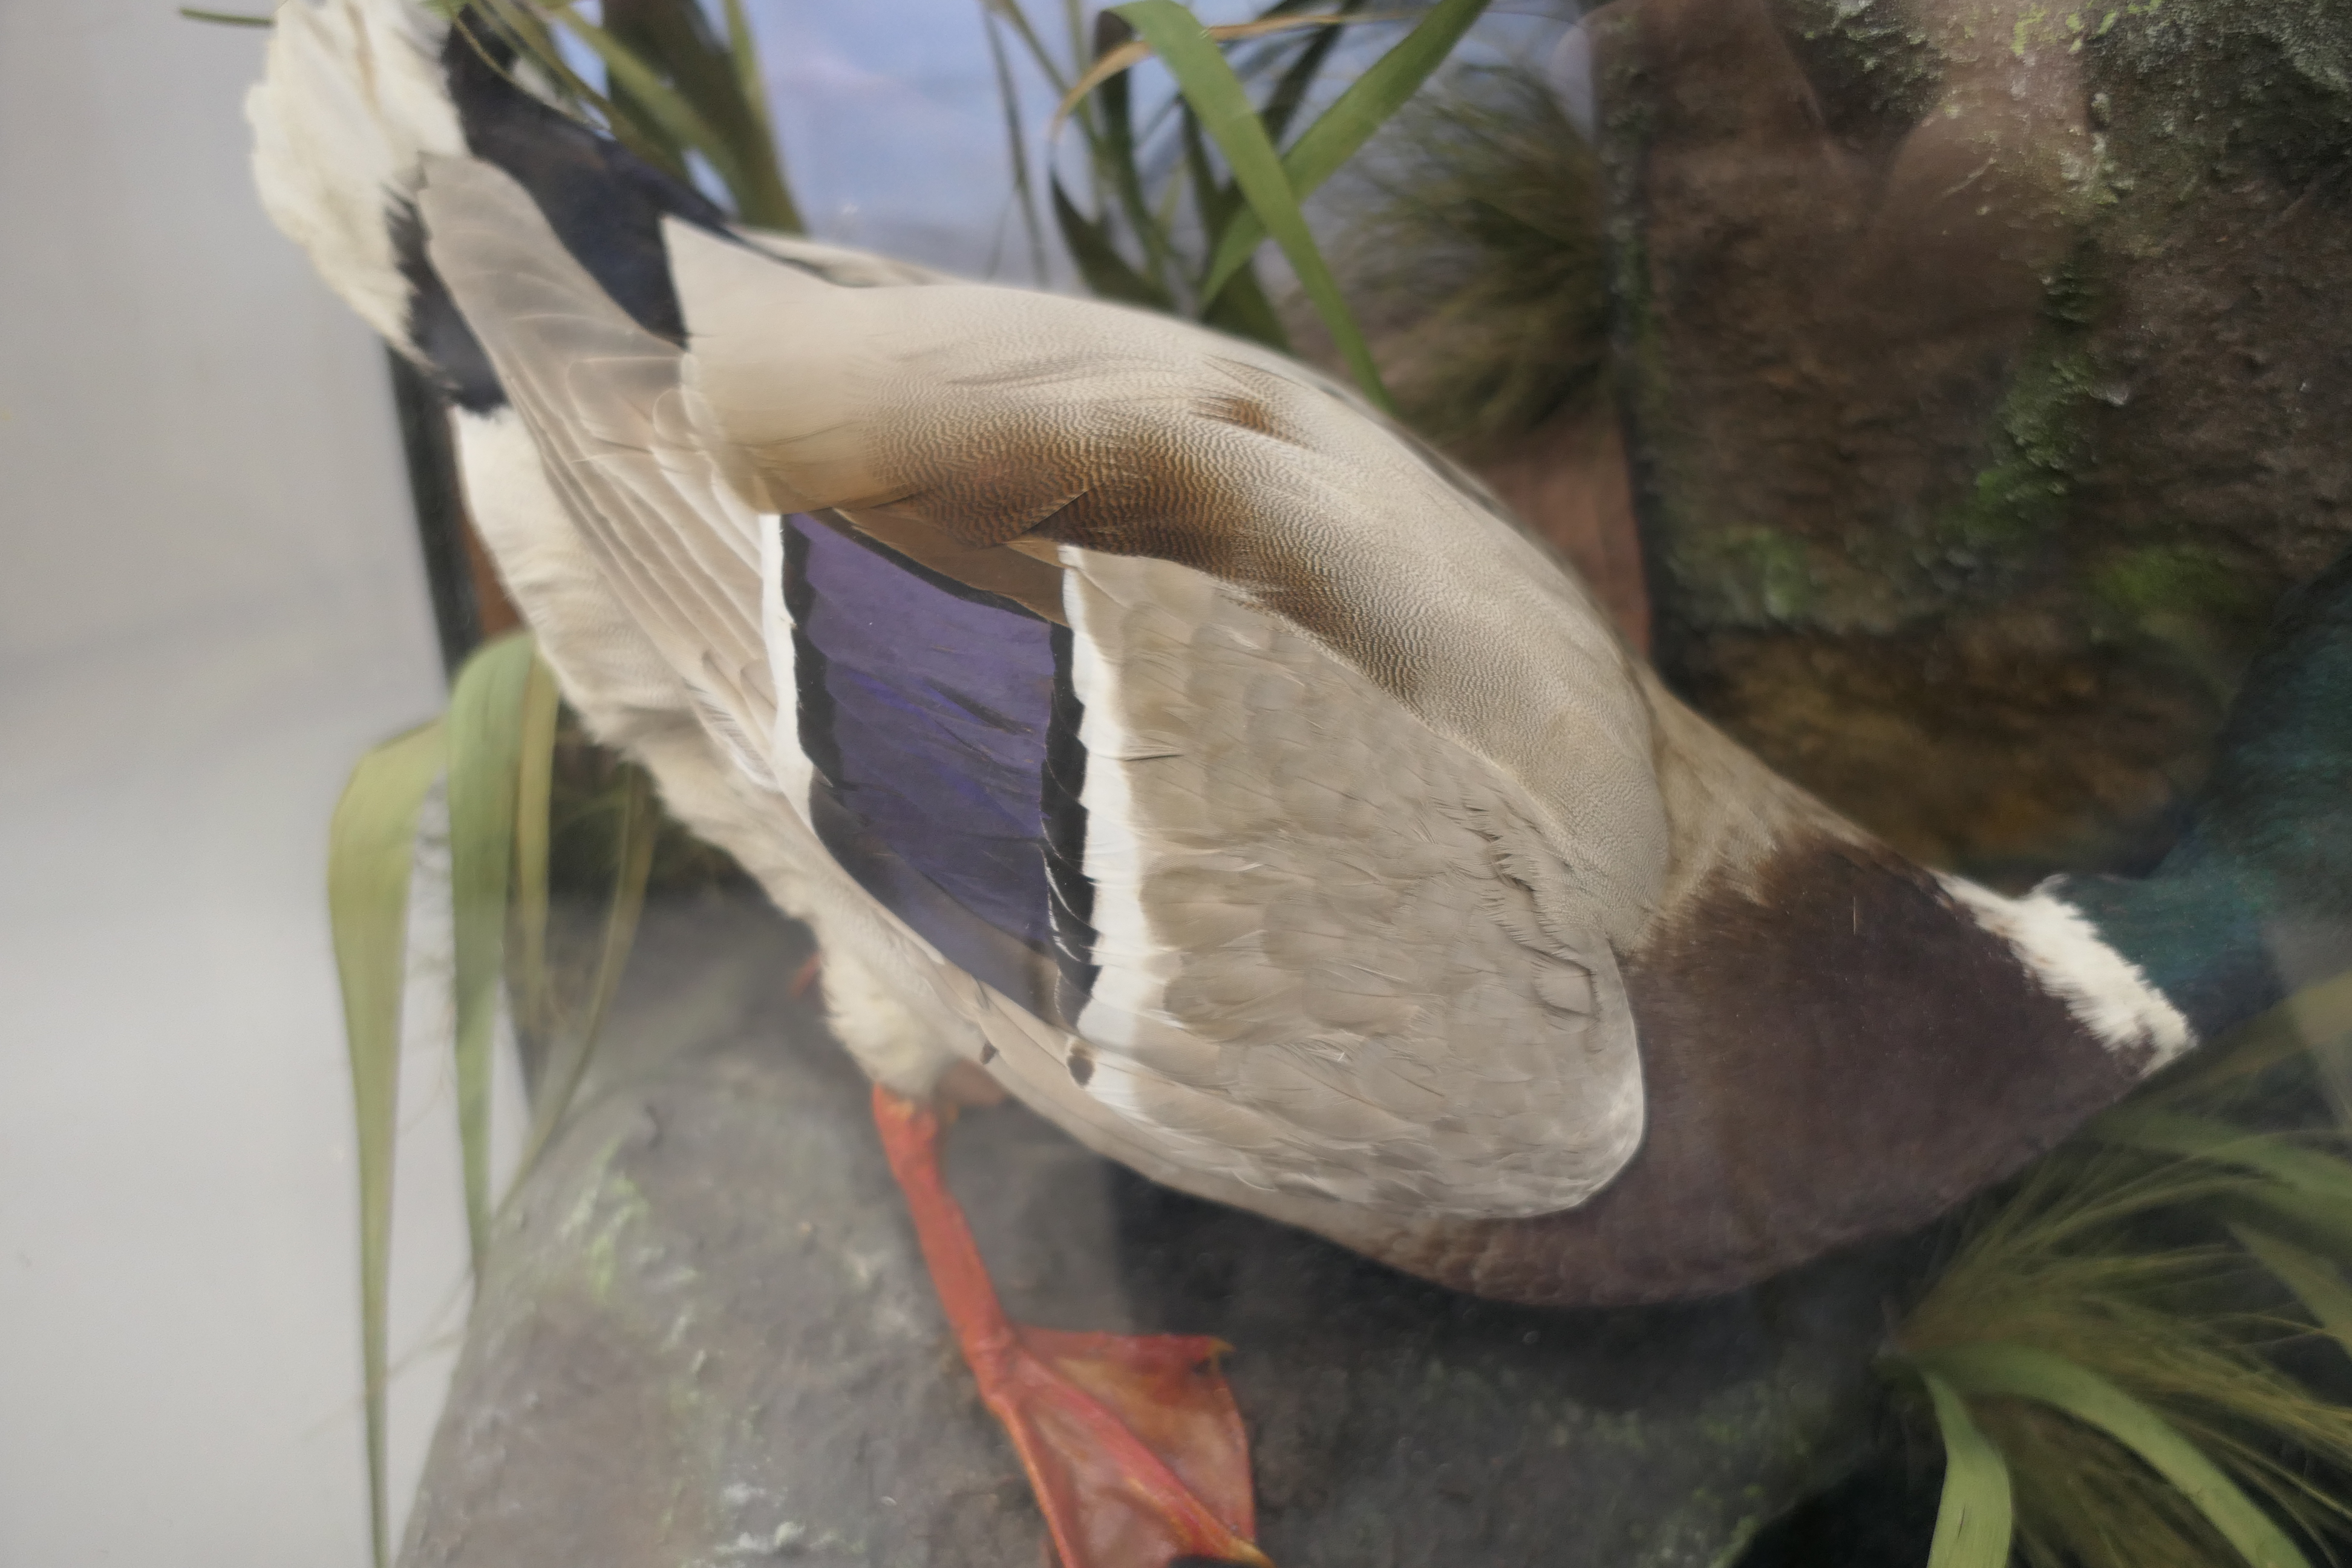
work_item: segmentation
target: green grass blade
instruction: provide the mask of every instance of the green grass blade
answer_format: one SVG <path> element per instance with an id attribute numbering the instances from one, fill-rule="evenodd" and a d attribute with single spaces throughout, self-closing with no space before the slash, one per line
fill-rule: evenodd
<path id="1" fill-rule="evenodd" d="M 2252 1568 L 2312 1568 L 2308 1560 L 2281 1528 L 2196 1447 L 2155 1411 L 2097 1373 L 2065 1358 L 2024 1344 L 2000 1343 L 1957 1347 L 1918 1353 L 1913 1360 L 1922 1372 L 1941 1377 L 1961 1394 L 2038 1401 L 2102 1432 L 2131 1450 L 2182 1494 Z"/>
<path id="2" fill-rule="evenodd" d="M 982 20 L 1002 109 L 1013 184 L 1014 196 L 1029 242 L 1035 281 L 1042 287 L 1047 282 L 1045 245 L 1038 213 L 1019 93 L 1000 29 L 1002 25 L 997 6 L 982 4 Z M 992 255 L 990 271 L 994 273 L 996 258 Z M 998 245 L 1002 245 L 1002 227 L 1000 224 Z"/>
<path id="3" fill-rule="evenodd" d="M 741 0 L 724 0 L 723 7 L 727 30 L 727 55 L 735 75 L 736 89 L 759 132 L 772 143 L 775 131 L 767 100 L 766 86 L 759 61 L 756 39 Z"/>
<path id="4" fill-rule="evenodd" d="M 1291 121 L 1307 99 L 1315 81 L 1342 37 L 1343 29 L 1337 26 L 1318 28 L 1307 37 L 1304 47 L 1286 68 L 1262 108 L 1261 116 L 1270 139 L 1279 144 L 1287 132 Z M 1335 17 L 1349 17 L 1360 11 L 1367 0 L 1342 0 L 1334 12 Z M 1261 19 L 1271 19 L 1297 8 L 1287 0 L 1261 14 Z"/>
<path id="5" fill-rule="evenodd" d="M 2232 1226 L 2231 1229 L 2240 1243 L 2296 1297 L 2322 1330 L 2352 1355 L 2352 1291 L 2335 1265 L 2281 1238 L 2251 1226 Z"/>
<path id="6" fill-rule="evenodd" d="M 1076 65 L 1083 65 L 1087 57 L 1087 0 L 1064 0 L 1064 22 L 1070 60 Z"/>
<path id="7" fill-rule="evenodd" d="M 591 990 L 590 1006 L 581 1033 L 593 1047 L 621 980 L 643 910 L 662 817 L 649 775 L 632 766 L 623 795 L 614 887 Z"/>
<path id="8" fill-rule="evenodd" d="M 722 134 L 697 105 L 661 77 L 649 61 L 605 29 L 582 18 L 567 6 L 559 10 L 564 26 L 604 62 L 615 91 L 641 111 L 646 127 L 671 144 L 700 153 L 730 195 L 739 217 L 758 226 L 791 230 L 799 228 L 798 216 L 778 178 L 761 171 L 758 153 Z"/>
<path id="9" fill-rule="evenodd" d="M 1091 147 L 1103 177 L 1098 183 L 1108 184 L 1144 254 L 1145 267 L 1141 269 L 1158 292 L 1168 294 L 1167 277 L 1172 258 L 1172 241 L 1146 198 L 1132 113 L 1130 76 L 1121 72 L 1104 80 L 1097 91 L 1099 132 Z M 1126 22 L 1114 12 L 1105 11 L 1096 16 L 1096 51 L 1098 56 L 1115 52 L 1131 35 Z"/>
<path id="10" fill-rule="evenodd" d="M 1964 1399 L 1943 1377 L 1923 1371 L 1919 1373 L 1932 1401 L 1945 1452 L 1946 1469 L 1927 1568 L 2005 1568 L 2010 1557 L 2013 1522 L 2011 1479 L 2005 1459 L 1972 1420 Z"/>
<path id="11" fill-rule="evenodd" d="M 2352 1212 L 2339 1202 L 2313 1195 L 2302 1190 L 2258 1179 L 2250 1179 L 2242 1185 L 2221 1194 L 2203 1206 L 2230 1225 L 2246 1225 L 2288 1240 L 2295 1246 L 2338 1262 L 2352 1262 Z"/>
<path id="12" fill-rule="evenodd" d="M 1213 297 L 1202 302 L 1200 321 L 1239 337 L 1259 342 L 1286 354 L 1293 353 L 1288 334 L 1252 267 L 1245 265 Z M 1236 190 L 1217 181 L 1195 118 L 1187 112 L 1181 121 L 1181 143 L 1194 205 L 1203 232 L 1211 236 L 1223 231 L 1242 202 Z"/>
<path id="13" fill-rule="evenodd" d="M 1442 0 L 1419 25 L 1351 85 L 1298 139 L 1281 159 L 1282 169 L 1297 200 L 1303 200 L 1338 171 L 1423 84 L 1485 10 L 1490 0 Z M 1202 293 L 1213 298 L 1266 236 L 1262 211 L 1238 213 L 1223 237 L 1203 280 Z"/>
<path id="14" fill-rule="evenodd" d="M 1186 112 L 1181 120 L 1180 137 L 1197 217 L 1203 231 L 1213 236 L 1223 231 L 1242 204 L 1238 190 L 1218 182 L 1195 116 Z"/>
<path id="15" fill-rule="evenodd" d="M 747 223 L 772 230 L 798 231 L 800 218 L 786 185 L 764 105 L 764 86 L 759 81 L 755 42 L 739 3 L 722 37 L 699 0 L 604 0 L 601 21 L 606 35 L 631 50 L 702 118 L 732 159 L 737 176 L 729 179 L 729 190 L 737 216 Z"/>
<path id="16" fill-rule="evenodd" d="M 2091 1127 L 2092 1136 L 2125 1147 L 2231 1168 L 2257 1178 L 2217 1197 L 2211 1205 L 2228 1218 L 2283 1233 L 2299 1246 L 2314 1247 L 2338 1261 L 2352 1261 L 2352 1162 L 2278 1133 L 2252 1131 L 2228 1123 L 2153 1107 L 2129 1106 L 2099 1118 Z"/>
<path id="17" fill-rule="evenodd" d="M 425 0 L 429 8 L 449 20 L 449 26 L 495 73 L 533 97 L 539 97 L 539 85 L 523 79 L 519 65 L 528 60 L 544 73 L 564 113 L 601 124 L 620 144 L 658 169 L 667 169 L 685 180 L 685 151 L 622 91 L 617 104 L 573 69 L 555 40 L 555 31 L 534 0 Z M 504 60 L 484 37 L 513 47 L 513 65 Z M 547 8 L 561 13 L 572 0 Z"/>
<path id="18" fill-rule="evenodd" d="M 983 9 L 1004 23 L 1023 44 L 1033 63 L 1046 79 L 1050 89 L 1058 95 L 1067 91 L 1068 79 L 1029 20 L 1024 7 L 1015 0 L 981 0 Z"/>
<path id="19" fill-rule="evenodd" d="M 680 79 L 677 61 L 664 54 L 667 0 L 602 0 L 598 23 L 608 38 L 643 62 L 658 78 L 665 78 L 709 117 L 709 105 Z M 693 177 L 687 144 L 661 122 L 616 74 L 607 68 L 605 89 L 616 133 L 633 130 L 654 156 L 651 160 L 674 178 L 691 184 Z"/>
<path id="20" fill-rule="evenodd" d="M 1293 351 L 1286 326 L 1253 269 L 1245 268 L 1230 279 L 1217 295 L 1203 307 L 1200 319 L 1204 323 L 1237 337 L 1255 341 L 1286 355 Z"/>
<path id="21" fill-rule="evenodd" d="M 1281 247 L 1368 398 L 1384 411 L 1394 408 L 1368 348 L 1309 230 L 1290 182 L 1242 84 L 1199 20 L 1176 0 L 1130 0 L 1114 9 L 1130 23 L 1166 65 L 1207 135 L 1223 155 L 1234 180 L 1262 225 Z"/>
<path id="22" fill-rule="evenodd" d="M 195 7 L 181 6 L 176 13 L 183 18 L 204 23 L 245 27 L 268 28 L 274 26 L 273 16 L 223 12 Z"/>
<path id="23" fill-rule="evenodd" d="M 1089 289 L 1102 298 L 1162 310 L 1172 310 L 1172 300 L 1164 289 L 1130 266 L 1097 224 L 1085 216 L 1068 198 L 1056 176 L 1049 176 L 1050 197 L 1057 226 Z"/>
<path id="24" fill-rule="evenodd" d="M 688 176 L 684 144 L 666 132 L 619 86 L 610 97 L 574 70 L 558 44 L 550 15 L 562 15 L 575 0 L 562 0 L 542 7 L 538 0 L 426 0 L 435 10 L 449 16 L 452 31 L 466 40 L 495 72 L 526 93 L 541 96 L 541 85 L 527 80 L 519 67 L 526 60 L 543 73 L 557 102 L 566 113 L 597 124 L 634 153 L 683 179 Z M 512 47 L 513 64 L 504 63 L 485 41 L 483 34 Z"/>
<path id="25" fill-rule="evenodd" d="M 2209 1161 L 2252 1171 L 2311 1198 L 2339 1207 L 2352 1220 L 2352 1162 L 2277 1134 L 2257 1131 L 2184 1113 L 2126 1107 L 2093 1122 L 2093 1132 L 2104 1141 L 2149 1152 Z"/>
<path id="26" fill-rule="evenodd" d="M 551 1060 L 541 1080 L 518 1176 L 530 1170 L 562 1123 L 584 1079 L 605 1015 L 624 973 L 640 918 L 661 821 L 648 776 L 633 766 L 625 771 L 619 803 L 621 819 L 615 837 L 616 865 L 614 893 L 608 907 L 586 1015 L 568 1034 L 559 1058 Z"/>
<path id="27" fill-rule="evenodd" d="M 1339 12 L 1308 16 L 1284 15 L 1293 7 L 1278 4 L 1255 20 L 1202 26 L 1207 37 L 1219 42 L 1244 42 L 1304 29 L 1326 29 L 1364 22 L 1416 19 L 1412 13 L 1396 12 L 1358 16 L 1350 5 Z M 1082 100 L 1115 75 L 1129 69 L 1156 52 L 1148 39 L 1131 39 L 1112 49 L 1093 51 L 1092 62 L 1064 94 L 1054 122 L 1058 127 L 1061 118 L 1076 110 Z"/>
<path id="28" fill-rule="evenodd" d="M 520 1029 L 541 1044 L 551 1027 L 552 992 L 547 956 L 553 758 L 560 704 L 552 674 L 542 662 L 534 661 L 523 698 L 518 768 L 515 873 L 513 907 L 518 954 L 510 986 Z"/>
<path id="29" fill-rule="evenodd" d="M 731 191 L 740 178 L 740 171 L 733 167 L 734 152 L 698 109 L 661 77 L 649 61 L 609 31 L 566 10 L 560 12 L 564 26 L 596 55 L 604 65 L 613 87 L 625 93 L 668 143 L 702 152 Z"/>
<path id="30" fill-rule="evenodd" d="M 413 730 L 371 751 L 355 765 L 332 816 L 329 831 L 328 900 L 352 1081 L 360 1205 L 362 1347 L 373 1553 L 378 1568 L 389 1563 L 389 1502 L 386 1476 L 385 1380 L 387 1363 L 389 1263 L 408 894 L 419 804 L 443 769 L 446 751 L 438 721 Z"/>
<path id="31" fill-rule="evenodd" d="M 667 154 L 664 148 L 648 141 L 641 121 L 621 114 L 604 95 L 572 69 L 559 47 L 545 15 L 521 0 L 476 0 L 470 6 L 462 0 L 429 0 L 434 9 L 448 17 L 453 28 L 497 74 L 527 93 L 532 90 L 509 65 L 501 64 L 480 35 L 483 31 L 512 47 L 519 61 L 526 58 L 544 71 L 559 95 L 576 111 L 583 109 L 604 120 L 612 133 L 650 162 L 660 163 Z"/>
<path id="32" fill-rule="evenodd" d="M 474 1276 L 478 1285 L 486 1260 L 492 1208 L 489 1161 L 492 1052 L 505 953 L 523 738 L 522 706 L 535 657 L 529 635 L 516 632 L 483 647 L 467 661 L 454 685 L 446 720 L 455 1005 L 455 1074 L 464 1191 Z"/>

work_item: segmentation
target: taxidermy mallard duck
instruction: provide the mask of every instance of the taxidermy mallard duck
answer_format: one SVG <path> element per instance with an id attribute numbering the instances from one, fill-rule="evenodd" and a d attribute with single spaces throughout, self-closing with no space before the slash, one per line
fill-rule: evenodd
<path id="1" fill-rule="evenodd" d="M 820 937 L 831 1016 L 877 1085 L 877 1112 L 950 1320 L 1074 1568 L 1256 1555 L 1238 1422 L 1197 1341 L 1040 1333 L 1006 1323 L 932 1154 L 945 1107 L 1002 1090 L 1151 1179 L 1290 1223 L 1452 1288 L 1531 1304 L 1654 1302 L 1730 1289 L 1841 1247 L 1915 1228 L 2027 1162 L 2146 1077 L 2352 951 L 2352 565 L 2340 564 L 2297 602 L 2247 685 L 2194 826 L 2148 879 L 2061 879 L 2013 899 L 1908 862 L 1768 769 L 1683 706 L 1621 642 L 1571 574 L 1451 464 L 1307 368 L 1188 323 L 1100 303 L 952 281 L 870 256 L 732 229 L 711 205 L 530 94 L 512 62 L 419 4 L 293 0 L 250 104 L 264 202 L 339 294 L 447 390 L 471 512 L 567 697 L 598 737 L 643 759 L 684 821 L 733 854 Z"/>

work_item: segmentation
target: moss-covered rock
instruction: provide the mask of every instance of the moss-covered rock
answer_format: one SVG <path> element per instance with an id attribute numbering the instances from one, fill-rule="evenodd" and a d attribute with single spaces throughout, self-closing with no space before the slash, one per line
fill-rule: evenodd
<path id="1" fill-rule="evenodd" d="M 2059 864 L 2128 865 L 2160 850 L 2271 603 L 2344 546 L 2352 315 L 2335 297 L 2352 241 L 2352 10 L 2299 0 L 2148 0 L 2077 5 L 2027 0 L 1623 0 L 1592 17 L 1620 237 L 1619 350 L 1664 668 L 1699 703 L 1764 756 L 1919 855 L 2023 877 Z"/>

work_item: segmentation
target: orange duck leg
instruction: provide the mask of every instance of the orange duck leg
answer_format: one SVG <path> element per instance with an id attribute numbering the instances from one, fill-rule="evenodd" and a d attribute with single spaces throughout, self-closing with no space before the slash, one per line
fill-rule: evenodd
<path id="1" fill-rule="evenodd" d="M 1033 1487 L 1064 1568 L 1161 1568 L 1188 1557 L 1272 1568 L 1249 1539 L 1255 1530 L 1246 1439 L 1231 1392 L 1214 1364 L 1223 1344 L 1200 1336 L 1125 1336 L 1043 1330 L 1013 1324 L 1004 1314 L 962 1213 L 942 1181 L 937 1155 L 942 1125 L 935 1111 L 877 1087 L 873 1112 L 895 1174 L 907 1198 L 935 1287 L 987 1406 L 1007 1431 Z"/>

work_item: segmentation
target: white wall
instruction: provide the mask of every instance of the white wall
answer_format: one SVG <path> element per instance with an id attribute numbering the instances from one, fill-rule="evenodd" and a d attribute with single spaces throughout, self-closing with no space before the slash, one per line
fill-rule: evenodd
<path id="1" fill-rule="evenodd" d="M 181 21 L 167 0 L 0 0 L 0 1565 L 343 1566 L 365 1562 L 347 1086 L 321 903 L 323 826 L 346 767 L 365 743 L 434 710 L 439 680 L 379 348 L 265 221 L 249 189 L 240 102 L 266 35 Z M 420 1132 L 402 1202 L 396 1352 L 417 1347 L 457 1279 L 456 1209 L 429 1062 L 411 1075 Z M 398 1494 L 404 1500 L 446 1370 L 446 1351 L 424 1356 L 397 1385 Z"/>

